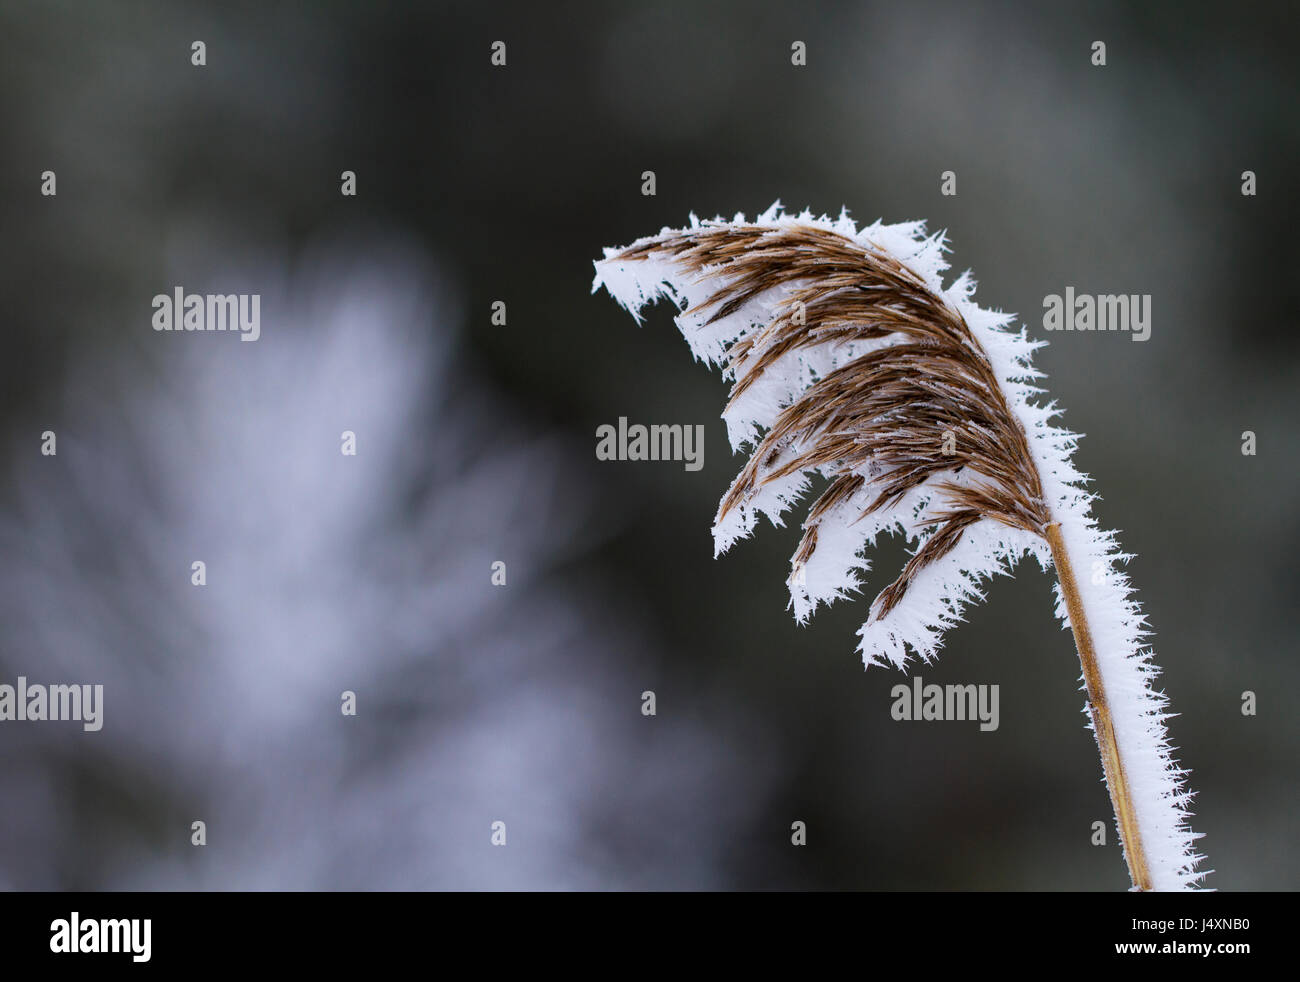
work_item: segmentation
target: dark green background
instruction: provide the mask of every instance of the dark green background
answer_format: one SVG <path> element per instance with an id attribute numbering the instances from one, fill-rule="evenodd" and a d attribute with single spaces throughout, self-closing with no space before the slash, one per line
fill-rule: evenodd
<path id="1" fill-rule="evenodd" d="M 725 446 L 722 381 L 693 361 L 663 306 L 640 328 L 605 295 L 588 295 L 599 251 L 699 215 L 758 213 L 771 203 L 949 229 L 954 270 L 974 268 L 983 305 L 1014 311 L 1040 337 L 1042 298 L 1072 285 L 1081 292 L 1152 294 L 1153 336 L 1057 334 L 1037 359 L 1070 427 L 1086 434 L 1076 460 L 1095 479 L 1102 525 L 1120 529 L 1176 713 L 1170 730 L 1198 794 L 1195 823 L 1218 889 L 1293 889 L 1300 867 L 1296 851 L 1296 706 L 1297 470 L 1296 21 L 1293 4 L 796 4 L 764 3 L 576 4 L 4 4 L 0 11 L 0 190 L 4 191 L 0 278 L 8 345 L 0 366 L 0 409 L 20 441 L 57 407 L 67 366 L 87 351 L 151 343 L 144 316 L 169 243 L 205 240 L 226 251 L 288 250 L 394 228 L 429 249 L 464 301 L 454 324 L 430 312 L 428 330 L 459 334 L 458 355 L 534 433 L 558 433 L 566 468 L 587 491 L 584 546 L 546 571 L 596 617 L 614 595 L 640 648 L 602 652 L 630 695 L 628 726 L 651 725 L 648 747 L 688 716 L 707 719 L 733 768 L 770 770 L 743 821 L 720 828 L 715 806 L 730 793 L 726 775 L 689 807 L 678 834 L 724 841 L 719 867 L 688 882 L 732 888 L 1121 889 L 1128 885 L 1117 845 L 1090 846 L 1091 822 L 1111 819 L 1094 744 L 1085 727 L 1074 647 L 1052 614 L 1051 580 L 1032 563 L 995 582 L 924 678 L 1001 684 L 1001 728 L 891 722 L 888 689 L 906 676 L 862 667 L 854 648 L 869 596 L 794 625 L 783 584 L 797 530 L 766 527 L 715 563 L 708 524 L 741 459 Z M 103 832 L 118 792 L 62 754 L 36 764 L 61 793 L 52 805 L 9 794 L 0 809 L 54 808 L 60 835 L 0 838 L 0 868 L 72 848 L 86 859 L 11 878 L 14 886 L 114 886 L 104 854 L 163 855 L 153 813 L 175 808 L 164 785 Z M 618 420 L 706 424 L 705 466 L 594 462 L 595 428 Z M 587 789 L 614 817 L 592 824 L 591 841 L 614 856 L 641 850 L 648 834 L 614 787 Z M 870 594 L 887 583 L 905 553 L 894 543 L 876 552 Z M 634 715 L 640 689 L 656 689 L 660 715 L 650 724 Z M 809 823 L 809 846 L 795 851 L 787 840 L 792 819 Z M 58 171 L 57 199 L 37 194 L 39 172 Z M 359 196 L 339 197 L 340 170 L 358 172 Z M 507 41 L 508 67 L 490 67 L 489 44 Z M 189 66 L 189 43 L 207 42 L 207 68 Z M 508 327 L 489 325 L 492 300 L 508 302 Z M 0 665 L 15 675 L 25 654 L 5 645 Z M 790 66 L 791 41 L 807 42 L 808 66 Z M 1258 717 L 1240 715 L 1242 691 L 1258 693 Z M 656 171 L 658 196 L 640 195 L 642 171 Z M 1242 197 L 1240 173 L 1258 174 L 1258 196 Z M 1090 65 L 1092 41 L 1107 42 L 1107 66 Z M 944 170 L 957 173 L 957 196 L 939 195 Z M 1242 431 L 1258 434 L 1257 456 L 1240 454 Z M 602 885 L 620 888 L 617 859 Z"/>

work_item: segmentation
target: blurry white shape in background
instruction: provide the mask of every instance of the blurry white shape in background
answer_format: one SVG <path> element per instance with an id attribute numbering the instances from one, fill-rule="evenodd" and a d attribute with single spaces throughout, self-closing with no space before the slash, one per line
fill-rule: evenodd
<path id="1" fill-rule="evenodd" d="M 229 276 L 221 291 L 262 293 L 262 338 L 250 345 L 229 334 L 152 334 L 85 359 L 71 374 L 54 458 L 40 458 L 29 432 L 10 434 L 14 503 L 0 523 L 1 680 L 104 683 L 104 729 L 89 734 L 73 723 L 0 723 L 5 805 L 0 811 L 0 887 L 48 889 L 494 889 L 726 887 L 722 857 L 767 790 L 762 739 L 726 747 L 690 713 L 647 721 L 638 712 L 647 664 L 643 625 L 605 588 L 575 587 L 554 566 L 580 552 L 592 502 L 558 439 L 526 434 L 508 404 L 467 375 L 453 348 L 460 315 L 423 256 L 405 246 L 350 243 L 291 269 L 284 262 Z M 508 846 L 490 845 L 490 824 L 507 822 Z M 207 846 L 190 845 L 190 822 L 206 822 Z M 507 562 L 507 586 L 490 585 L 490 564 Z M 342 691 L 357 693 L 358 716 L 340 714 Z M 190 585 L 192 561 L 206 562 L 207 586 Z M 342 431 L 356 432 L 357 456 L 340 454 Z"/>

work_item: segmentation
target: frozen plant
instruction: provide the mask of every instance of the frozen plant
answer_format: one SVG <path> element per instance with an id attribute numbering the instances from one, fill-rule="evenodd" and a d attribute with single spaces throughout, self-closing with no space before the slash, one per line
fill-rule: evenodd
<path id="1" fill-rule="evenodd" d="M 829 483 L 809 511 L 788 581 L 794 614 L 802 624 L 816 608 L 856 590 L 869 566 L 865 553 L 881 532 L 901 532 L 914 548 L 899 577 L 878 595 L 859 634 L 865 663 L 905 667 L 910 653 L 929 663 L 968 602 L 982 598 L 982 583 L 1029 553 L 1057 573 L 1057 615 L 1074 630 L 1090 717 L 1134 890 L 1190 889 L 1202 880 L 1184 781 L 1166 734 L 1167 699 L 1151 687 L 1156 674 L 1143 615 L 1120 565 L 1128 558 L 1091 515 L 1092 496 L 1071 461 L 1078 435 L 1054 425 L 1055 404 L 1039 405 L 1032 354 L 1042 344 L 1009 327 L 1012 316 L 979 308 L 969 272 L 943 287 L 945 240 L 916 222 L 858 228 L 852 220 L 785 214 L 779 201 L 756 220 L 698 221 L 603 252 L 592 289 L 603 286 L 638 319 L 643 306 L 666 296 L 680 308 L 676 321 L 696 357 L 721 368 L 733 387 L 723 415 L 734 449 L 750 448 L 749 460 L 721 501 L 713 529 L 717 554 L 751 533 L 760 513 L 777 524 L 818 474 Z"/>

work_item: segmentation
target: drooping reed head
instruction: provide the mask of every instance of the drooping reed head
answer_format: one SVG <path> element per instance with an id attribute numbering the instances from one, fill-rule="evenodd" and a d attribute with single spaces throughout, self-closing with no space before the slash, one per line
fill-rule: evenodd
<path id="1" fill-rule="evenodd" d="M 920 524 L 937 527 L 873 606 L 874 617 L 883 617 L 900 602 L 915 574 L 953 549 L 967 528 L 984 517 L 1040 536 L 1051 519 L 1023 427 L 1010 409 L 989 359 L 960 313 L 909 268 L 884 251 L 819 226 L 708 224 L 646 239 L 608 258 L 617 261 L 668 259 L 683 276 L 706 279 L 715 289 L 685 313 L 709 313 L 705 325 L 727 318 L 761 295 L 780 294 L 769 323 L 736 339 L 726 351 L 732 405 L 786 355 L 816 346 L 885 341 L 813 379 L 775 418 L 719 507 L 718 521 L 769 483 L 799 472 L 823 472 L 831 481 L 810 510 L 792 564 L 796 576 L 817 550 L 820 523 L 831 510 L 865 490 L 870 498 L 859 518 L 894 504 L 926 481 L 936 494 Z"/>

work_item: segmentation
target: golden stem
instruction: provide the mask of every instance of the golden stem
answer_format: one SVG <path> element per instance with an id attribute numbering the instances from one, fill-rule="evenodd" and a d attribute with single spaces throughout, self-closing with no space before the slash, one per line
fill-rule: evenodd
<path id="1" fill-rule="evenodd" d="M 1104 687 L 1073 569 L 1068 556 L 1058 523 L 1052 522 L 1045 528 L 1045 536 L 1050 546 L 1067 608 L 1082 668 L 1093 726 L 1112 803 L 1119 826 L 1123 850 L 1133 884 L 1141 891 L 1152 890 L 1152 883 L 1143 848 L 1137 816 L 1133 805 Z"/>

